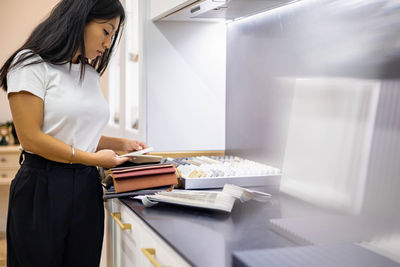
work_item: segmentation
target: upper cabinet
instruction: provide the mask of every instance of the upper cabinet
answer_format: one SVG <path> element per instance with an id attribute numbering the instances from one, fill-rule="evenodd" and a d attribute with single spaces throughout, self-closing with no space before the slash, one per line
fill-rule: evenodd
<path id="1" fill-rule="evenodd" d="M 154 21 L 161 19 L 183 8 L 196 2 L 198 2 L 201 0 L 151 0 L 151 6 L 150 11 L 151 19 Z"/>

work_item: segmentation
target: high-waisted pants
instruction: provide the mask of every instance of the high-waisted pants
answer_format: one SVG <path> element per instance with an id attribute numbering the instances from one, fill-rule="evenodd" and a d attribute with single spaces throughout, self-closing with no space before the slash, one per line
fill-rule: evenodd
<path id="1" fill-rule="evenodd" d="M 102 196 L 102 189 L 97 168 L 78 164 L 67 164 L 54 162 L 33 154 L 23 152 L 20 159 L 21 167 L 11 183 L 7 224 L 7 267 L 27 267 L 31 266 L 46 267 L 68 266 L 75 267 L 84 267 L 99 266 L 103 238 L 104 224 L 104 212 Z"/>

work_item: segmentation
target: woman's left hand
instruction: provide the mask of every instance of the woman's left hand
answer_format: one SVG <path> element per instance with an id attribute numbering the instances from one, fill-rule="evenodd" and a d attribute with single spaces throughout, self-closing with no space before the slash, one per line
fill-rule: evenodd
<path id="1" fill-rule="evenodd" d="M 148 147 L 146 143 L 141 141 L 133 140 L 131 140 L 125 139 L 125 141 L 123 145 L 123 150 L 131 152 L 132 151 L 141 150 Z"/>

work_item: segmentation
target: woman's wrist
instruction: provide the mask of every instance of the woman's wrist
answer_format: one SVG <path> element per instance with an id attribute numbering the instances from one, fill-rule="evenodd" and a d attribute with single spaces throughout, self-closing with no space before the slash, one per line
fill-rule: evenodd
<path id="1" fill-rule="evenodd" d="M 99 162 L 99 160 L 96 154 L 97 153 L 91 153 L 80 150 L 79 150 L 75 148 L 74 154 L 75 154 L 71 162 L 72 163 L 78 163 L 83 164 L 89 166 L 98 166 Z"/>
<path id="2" fill-rule="evenodd" d="M 95 152 L 93 153 L 88 153 L 87 157 L 88 161 L 88 164 L 86 165 L 95 166 L 99 166 L 100 164 L 100 162 L 98 158 L 96 153 Z"/>

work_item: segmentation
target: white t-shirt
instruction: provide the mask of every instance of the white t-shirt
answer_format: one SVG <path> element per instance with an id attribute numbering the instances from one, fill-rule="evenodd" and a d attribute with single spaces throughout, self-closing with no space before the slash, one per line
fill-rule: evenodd
<path id="1" fill-rule="evenodd" d="M 84 151 L 91 152 L 95 152 L 102 133 L 109 117 L 109 108 L 100 90 L 99 75 L 94 68 L 89 65 L 86 66 L 84 80 L 80 82 L 80 64 L 72 64 L 70 71 L 69 64 L 59 65 L 55 65 L 43 62 L 38 64 L 26 66 L 27 63 L 36 61 L 42 58 L 38 55 L 36 55 L 10 70 L 7 75 L 7 83 L 8 87 L 7 94 L 15 92 L 26 91 L 40 98 L 44 101 L 44 106 L 43 123 L 41 129 L 44 133 L 54 137 L 62 141 L 67 144 Z M 23 50 L 16 55 L 14 62 L 22 54 L 29 50 Z"/>

